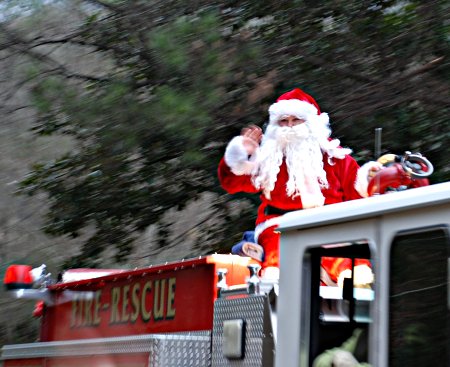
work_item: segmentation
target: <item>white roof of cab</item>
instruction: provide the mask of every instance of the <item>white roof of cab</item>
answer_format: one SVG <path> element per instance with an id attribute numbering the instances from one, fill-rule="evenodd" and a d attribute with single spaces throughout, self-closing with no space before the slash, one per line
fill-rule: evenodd
<path id="1" fill-rule="evenodd" d="M 311 209 L 294 211 L 283 215 L 280 220 L 279 231 L 284 232 L 301 228 L 304 229 L 353 220 L 373 217 L 388 213 L 397 212 L 433 205 L 450 202 L 450 182 L 438 184 L 381 195 L 329 205 L 323 207 Z"/>

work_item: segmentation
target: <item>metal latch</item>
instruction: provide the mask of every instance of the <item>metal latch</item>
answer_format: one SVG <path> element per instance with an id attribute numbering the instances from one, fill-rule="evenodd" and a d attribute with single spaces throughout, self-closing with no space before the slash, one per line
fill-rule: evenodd
<path id="1" fill-rule="evenodd" d="M 234 320 L 227 320 L 223 322 L 223 354 L 226 358 L 231 359 L 240 359 L 244 358 L 245 342 L 245 321 L 242 319 L 236 319 Z"/>

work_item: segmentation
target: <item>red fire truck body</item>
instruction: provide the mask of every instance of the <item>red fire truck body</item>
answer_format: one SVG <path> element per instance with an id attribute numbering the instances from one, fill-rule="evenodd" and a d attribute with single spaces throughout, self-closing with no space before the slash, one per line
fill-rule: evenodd
<path id="1" fill-rule="evenodd" d="M 43 310 L 39 342 L 7 348 L 10 354 L 14 354 L 15 358 L 4 357 L 4 366 L 148 366 L 153 345 L 171 342 L 175 345 L 180 341 L 201 345 L 204 338 L 209 349 L 209 335 L 213 325 L 213 313 L 214 303 L 217 297 L 218 269 L 226 269 L 228 285 L 244 284 L 248 275 L 247 265 L 252 263 L 251 259 L 233 255 L 211 255 L 208 256 L 128 271 L 122 270 L 110 270 L 108 275 L 50 285 L 35 297 L 45 298 L 46 302 Z M 76 271 L 76 277 L 83 277 L 83 273 L 95 276 L 95 270 Z M 29 296 L 36 290 L 15 290 Z"/>
<path id="2" fill-rule="evenodd" d="M 43 318 L 41 341 L 56 341 L 105 337 L 116 337 L 152 333 L 209 330 L 212 326 L 213 303 L 216 297 L 217 269 L 223 267 L 232 268 L 229 273 L 232 282 L 240 284 L 245 283 L 245 277 L 249 273 L 245 262 L 236 256 L 230 259 L 224 256 L 213 255 L 211 256 L 131 271 L 118 272 L 96 279 L 83 280 L 49 286 L 49 291 L 54 293 L 55 305 L 47 308 Z M 71 301 L 67 302 L 67 292 L 72 292 Z M 220 257 L 227 262 L 220 261 Z"/>

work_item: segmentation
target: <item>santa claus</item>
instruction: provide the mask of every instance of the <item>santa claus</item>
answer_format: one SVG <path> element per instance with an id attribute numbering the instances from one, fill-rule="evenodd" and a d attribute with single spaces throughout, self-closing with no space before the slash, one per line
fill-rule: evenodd
<path id="1" fill-rule="evenodd" d="M 330 138 L 331 133 L 328 114 L 321 112 L 317 103 L 312 97 L 300 89 L 296 88 L 282 95 L 269 108 L 269 123 L 264 134 L 260 128 L 253 125 L 243 129 L 241 134 L 230 141 L 218 169 L 218 174 L 221 185 L 229 193 L 245 192 L 250 193 L 260 193 L 261 204 L 258 210 L 255 232 L 256 241 L 263 247 L 265 255 L 262 264 L 262 268 L 278 267 L 279 234 L 275 230 L 280 215 L 293 210 L 307 209 L 360 198 L 367 196 L 368 171 L 378 169 L 379 164 L 373 163 L 367 164 L 360 168 L 354 159 L 350 156 L 351 150 L 340 146 L 339 140 Z"/>

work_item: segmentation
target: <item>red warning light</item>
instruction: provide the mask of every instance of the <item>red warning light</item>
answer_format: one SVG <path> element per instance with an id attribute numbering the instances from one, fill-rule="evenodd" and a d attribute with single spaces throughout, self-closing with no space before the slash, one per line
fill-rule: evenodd
<path id="1" fill-rule="evenodd" d="M 22 289 L 28 289 L 32 287 L 33 283 L 33 279 L 31 273 L 32 267 L 27 265 L 10 265 L 7 269 L 5 273 L 4 280 L 3 282 L 7 290 Z"/>

